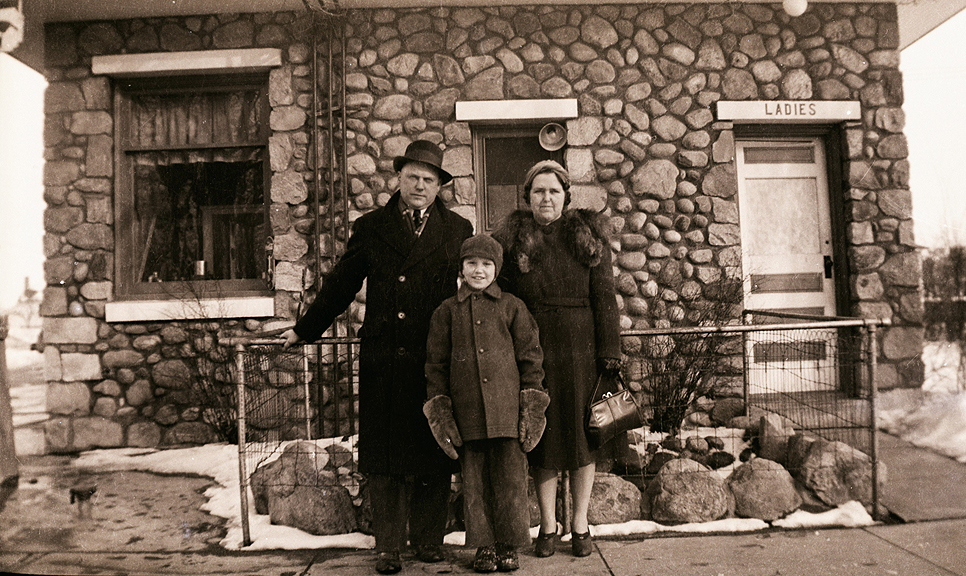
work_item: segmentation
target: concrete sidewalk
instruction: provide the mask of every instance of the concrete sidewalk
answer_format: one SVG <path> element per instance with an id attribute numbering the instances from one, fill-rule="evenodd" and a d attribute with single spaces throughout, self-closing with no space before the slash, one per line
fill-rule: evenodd
<path id="1" fill-rule="evenodd" d="M 375 574 L 371 551 L 313 550 L 259 552 L 225 550 L 218 544 L 224 534 L 221 520 L 203 513 L 204 490 L 213 483 L 210 479 L 123 471 L 97 475 L 98 497 L 91 518 L 79 518 L 67 492 L 79 478 L 68 457 L 40 456 L 22 458 L 20 485 L 0 512 L 0 571 L 28 574 L 153 575 L 238 574 L 289 576 L 332 575 L 359 576 Z M 625 540 L 597 540 L 595 553 L 585 559 L 572 557 L 565 542 L 551 558 L 538 559 L 528 550 L 521 554 L 521 574 L 537 576 L 635 576 L 653 574 L 665 576 L 884 575 L 890 574 L 920 576 L 966 574 L 966 517 L 901 524 L 885 524 L 862 528 L 806 530 L 773 530 L 744 534 L 637 537 Z M 470 574 L 474 550 L 446 546 L 447 561 L 437 564 L 421 564 L 405 556 L 403 575 Z M 963 465 L 947 459 L 944 463 L 956 467 Z M 942 486 L 920 487 L 941 492 Z"/>
<path id="2" fill-rule="evenodd" d="M 915 576 L 966 575 L 966 552 L 961 544 L 966 540 L 966 521 L 958 520 L 853 529 L 767 532 L 744 535 L 665 537 L 634 541 L 597 541 L 597 552 L 586 558 L 573 558 L 564 547 L 551 558 L 539 559 L 528 553 L 521 555 L 521 574 L 536 576 L 635 576 L 653 574 L 664 576 L 793 576 L 840 575 L 859 576 L 904 575 Z M 0 552 L 0 569 L 27 574 L 75 574 L 180 575 L 213 574 L 370 576 L 374 573 L 372 552 L 344 551 L 299 551 L 263 553 L 161 550 L 148 552 L 35 550 L 31 552 Z M 447 560 L 438 564 L 422 564 L 405 557 L 403 575 L 446 574 L 471 574 L 472 550 L 447 547 Z"/>

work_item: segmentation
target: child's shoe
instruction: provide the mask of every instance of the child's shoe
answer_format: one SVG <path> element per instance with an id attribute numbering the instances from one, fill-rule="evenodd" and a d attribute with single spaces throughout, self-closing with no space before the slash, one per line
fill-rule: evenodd
<path id="1" fill-rule="evenodd" d="M 473 565 L 474 570 L 479 573 L 488 573 L 497 571 L 498 567 L 498 557 L 494 545 L 478 547 Z"/>
<path id="2" fill-rule="evenodd" d="M 514 547 L 506 544 L 496 543 L 497 562 L 499 571 L 504 572 L 509 572 L 514 571 L 520 568 L 519 562 L 516 550 Z"/>

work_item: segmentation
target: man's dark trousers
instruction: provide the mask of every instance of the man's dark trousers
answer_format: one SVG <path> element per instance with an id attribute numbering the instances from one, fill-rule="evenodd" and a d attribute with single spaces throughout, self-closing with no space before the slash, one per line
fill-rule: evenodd
<path id="1" fill-rule="evenodd" d="M 401 476 L 367 475 L 373 515 L 373 530 L 376 541 L 376 552 L 387 552 L 404 550 L 407 542 L 407 522 L 409 527 L 408 538 L 413 547 L 428 546 L 438 546 L 442 543 L 447 520 L 451 475 L 438 473 L 418 476 Z"/>

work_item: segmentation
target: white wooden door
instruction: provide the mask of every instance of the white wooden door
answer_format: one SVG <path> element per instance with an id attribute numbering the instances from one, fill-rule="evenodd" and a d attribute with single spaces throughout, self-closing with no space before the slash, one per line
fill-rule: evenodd
<path id="1" fill-rule="evenodd" d="M 737 149 L 738 187 L 745 308 L 756 310 L 767 310 L 832 317 L 836 311 L 831 225 L 824 147 L 821 138 L 789 140 L 738 141 Z M 748 342 L 748 366 L 752 393 L 805 391 L 836 388 L 837 378 L 834 363 L 835 331 L 822 331 L 754 333 Z"/>

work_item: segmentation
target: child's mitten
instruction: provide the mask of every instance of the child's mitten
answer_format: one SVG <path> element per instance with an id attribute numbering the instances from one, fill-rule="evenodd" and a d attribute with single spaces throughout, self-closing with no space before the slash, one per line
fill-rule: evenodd
<path id="1" fill-rule="evenodd" d="M 546 425 L 545 411 L 550 402 L 550 396 L 545 392 L 538 389 L 523 389 L 520 393 L 519 441 L 524 452 L 530 452 L 539 442 L 544 432 Z"/>
<path id="2" fill-rule="evenodd" d="M 447 456 L 454 460 L 458 458 L 456 447 L 462 446 L 462 440 L 454 418 L 451 398 L 444 395 L 438 395 L 428 400 L 423 406 L 423 412 L 427 418 L 434 437 Z"/>

